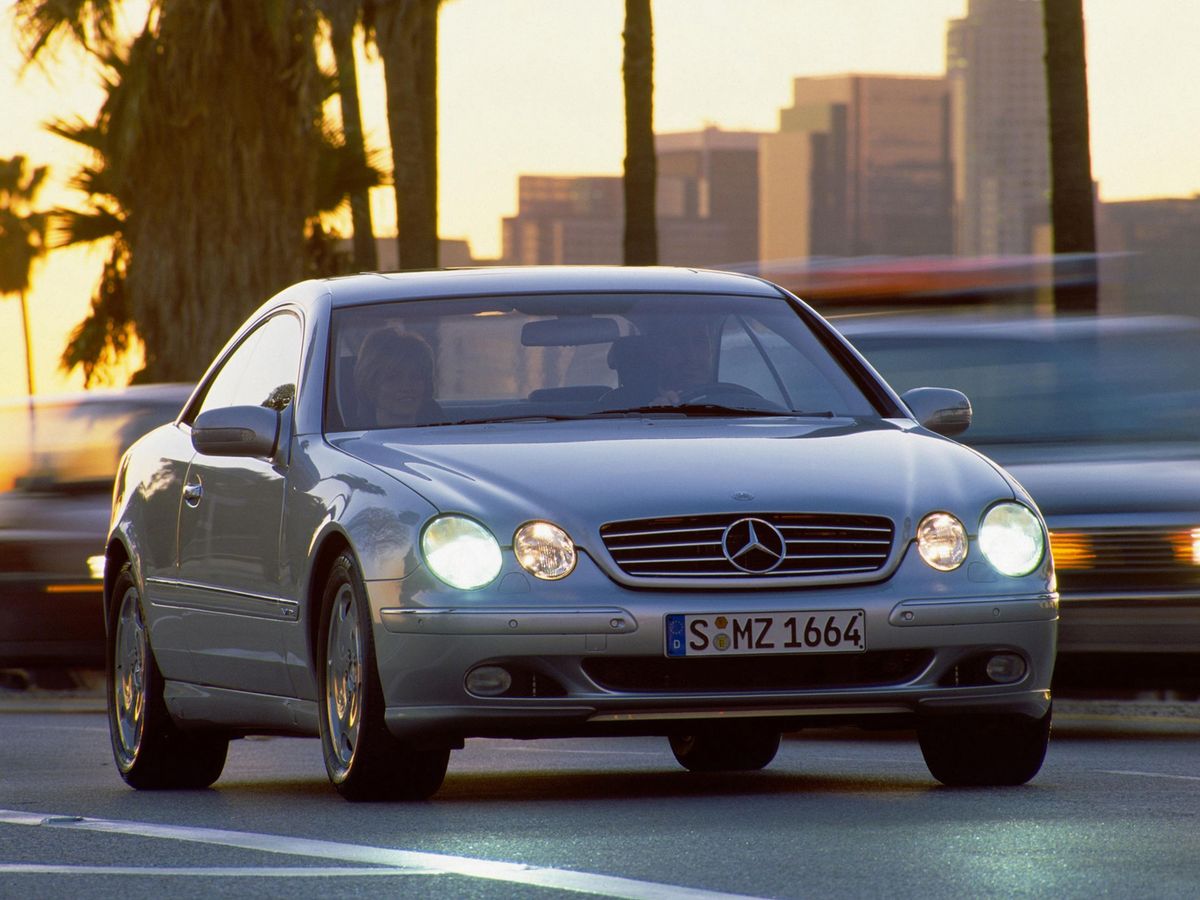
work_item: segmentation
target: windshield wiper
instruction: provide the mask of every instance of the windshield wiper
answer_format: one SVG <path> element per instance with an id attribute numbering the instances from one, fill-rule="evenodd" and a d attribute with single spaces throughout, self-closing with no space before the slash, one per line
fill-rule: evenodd
<path id="1" fill-rule="evenodd" d="M 739 407 L 709 403 L 686 403 L 677 405 L 657 404 L 609 410 L 602 410 L 591 415 L 612 415 L 677 414 L 683 416 L 710 416 L 791 417 L 834 417 L 833 411 L 806 412 Z"/>
<path id="2" fill-rule="evenodd" d="M 624 408 L 607 409 L 571 414 L 526 414 L 460 419 L 427 423 L 432 426 L 469 425 L 519 422 L 576 421 L 601 418 L 629 418 L 647 415 L 673 415 L 681 417 L 730 417 L 813 417 L 832 418 L 836 415 L 831 411 L 806 411 L 766 410 L 705 403 L 672 405 L 666 404 L 655 404 Z"/>
<path id="3" fill-rule="evenodd" d="M 521 415 L 497 416 L 429 422 L 429 426 L 466 425 L 519 422 L 569 421 L 592 418 L 594 414 L 519 414 Z"/>

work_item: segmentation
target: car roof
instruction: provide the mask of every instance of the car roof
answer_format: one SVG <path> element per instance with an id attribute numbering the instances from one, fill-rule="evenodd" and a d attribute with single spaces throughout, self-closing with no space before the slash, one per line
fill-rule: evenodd
<path id="1" fill-rule="evenodd" d="M 851 341 L 866 339 L 927 339 L 952 340 L 956 339 L 1037 342 L 1052 342 L 1111 337 L 1131 337 L 1139 335 L 1200 331 L 1200 319 L 1186 316 L 1117 316 L 1005 317 L 880 315 L 837 318 L 832 316 L 831 323 Z"/>
<path id="2" fill-rule="evenodd" d="M 738 273 L 675 267 L 565 266 L 491 267 L 385 273 L 365 273 L 324 280 L 334 307 L 350 306 L 394 299 L 423 299 L 533 293 L 657 292 L 672 293 L 710 293 L 779 296 L 781 289 L 756 277 Z"/>
<path id="3" fill-rule="evenodd" d="M 36 409 L 89 405 L 152 405 L 158 403 L 181 403 L 189 397 L 195 387 L 195 383 L 162 382 L 116 387 L 108 387 L 34 395 L 33 399 L 26 397 L 14 397 L 0 398 L 0 410 L 28 411 L 31 406 Z"/>

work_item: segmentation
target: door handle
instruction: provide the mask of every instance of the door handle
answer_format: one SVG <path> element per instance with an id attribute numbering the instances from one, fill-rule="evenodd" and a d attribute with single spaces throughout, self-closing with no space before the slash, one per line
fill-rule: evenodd
<path id="1" fill-rule="evenodd" d="M 203 488 L 201 483 L 189 483 L 184 486 L 183 493 L 184 502 L 190 507 L 194 508 L 198 506 L 203 495 Z"/>

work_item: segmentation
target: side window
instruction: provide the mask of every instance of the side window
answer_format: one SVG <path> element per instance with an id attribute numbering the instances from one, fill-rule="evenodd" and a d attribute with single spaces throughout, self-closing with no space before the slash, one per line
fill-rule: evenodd
<path id="1" fill-rule="evenodd" d="M 301 322 L 293 314 L 281 313 L 270 318 L 246 337 L 227 359 L 210 383 L 196 415 L 210 409 L 242 405 L 259 405 L 283 411 L 294 399 L 302 342 Z"/>

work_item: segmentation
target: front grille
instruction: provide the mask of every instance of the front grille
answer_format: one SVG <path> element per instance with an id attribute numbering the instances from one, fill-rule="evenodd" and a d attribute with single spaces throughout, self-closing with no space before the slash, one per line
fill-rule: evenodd
<path id="1" fill-rule="evenodd" d="M 877 572 L 888 560 L 895 534 L 892 520 L 879 516 L 796 513 L 767 513 L 763 514 L 723 514 L 634 520 L 605 524 L 600 534 L 608 550 L 624 574 L 637 577 L 676 578 L 718 578 L 807 577 Z M 730 526 L 747 518 L 765 521 L 776 528 L 786 542 L 786 554 L 781 563 L 769 571 L 746 571 L 733 563 L 723 550 L 723 537 Z"/>
<path id="2" fill-rule="evenodd" d="M 1196 565 L 1194 547 L 1200 535 L 1196 530 L 1179 528 L 1167 529 L 1142 529 L 1078 531 L 1056 531 L 1051 534 L 1051 545 L 1061 591 L 1147 590 L 1177 588 L 1200 585 L 1200 566 Z"/>
<path id="3" fill-rule="evenodd" d="M 710 693 L 752 691 L 797 691 L 801 690 L 876 687 L 909 683 L 925 671 L 934 656 L 930 650 L 897 650 L 838 654 L 683 659 L 624 657 L 584 659 L 584 672 L 604 689 L 630 693 Z"/>

